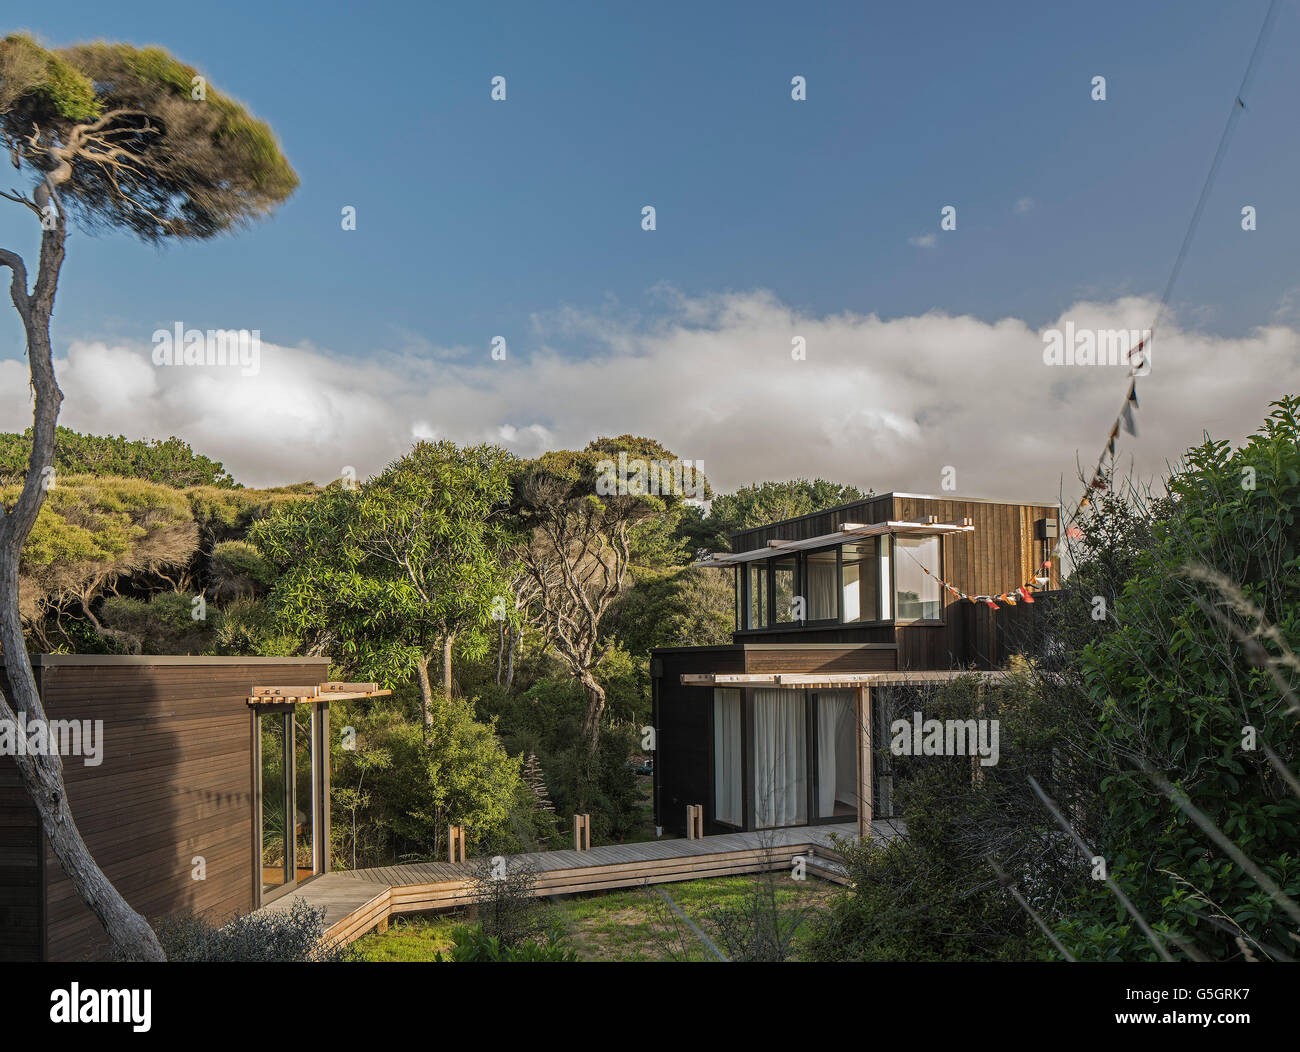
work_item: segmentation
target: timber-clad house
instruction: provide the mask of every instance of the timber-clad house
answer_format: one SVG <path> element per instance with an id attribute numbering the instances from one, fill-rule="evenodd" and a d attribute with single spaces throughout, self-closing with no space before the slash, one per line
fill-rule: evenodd
<path id="1" fill-rule="evenodd" d="M 34 655 L 33 669 L 47 720 L 81 724 L 88 731 L 100 720 L 99 753 L 89 765 L 80 755 L 62 755 L 68 804 L 92 856 L 132 907 L 149 920 L 191 911 L 220 921 L 252 910 L 293 892 L 329 869 L 330 701 L 383 694 L 375 685 L 329 682 L 326 658 L 139 657 L 94 655 Z M 12 755 L 0 755 L 0 961 L 76 961 L 106 957 L 109 947 L 100 922 L 82 902 L 51 849 Z M 0 664 L 0 687 L 8 687 L 4 664 Z"/>
<path id="2" fill-rule="evenodd" d="M 817 513 L 734 533 L 731 551 L 701 561 L 733 575 L 736 625 L 731 645 L 655 649 L 650 656 L 655 735 L 654 800 L 656 825 L 676 834 L 705 835 L 793 826 L 856 822 L 861 834 L 876 820 L 890 817 L 891 774 L 880 754 L 882 711 L 873 701 L 872 687 L 902 687 L 951 678 L 961 670 L 993 670 L 1005 665 L 1036 608 L 1023 597 L 1058 587 L 1060 567 L 1055 555 L 1058 507 L 1050 503 L 1017 503 L 886 493 Z M 971 601 L 953 594 L 996 597 L 1010 592 L 1019 602 Z"/>

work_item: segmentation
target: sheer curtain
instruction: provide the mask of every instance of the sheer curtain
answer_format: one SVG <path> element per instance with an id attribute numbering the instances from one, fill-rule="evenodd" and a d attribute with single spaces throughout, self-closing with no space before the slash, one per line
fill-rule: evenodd
<path id="1" fill-rule="evenodd" d="M 754 693 L 754 803 L 757 828 L 805 824 L 807 819 L 805 707 L 805 694 L 801 691 L 773 689 L 757 689 Z"/>
<path id="2" fill-rule="evenodd" d="M 807 564 L 808 578 L 808 620 L 834 620 L 837 616 L 837 571 L 836 552 L 815 552 L 808 556 Z"/>
<path id="3" fill-rule="evenodd" d="M 857 773 L 855 749 L 855 712 L 852 692 L 848 690 L 817 692 L 818 772 L 817 784 L 819 817 L 826 818 L 834 815 L 837 801 L 857 810 Z"/>
<path id="4" fill-rule="evenodd" d="M 743 827 L 741 736 L 741 691 L 734 688 L 714 688 L 715 820 Z"/>

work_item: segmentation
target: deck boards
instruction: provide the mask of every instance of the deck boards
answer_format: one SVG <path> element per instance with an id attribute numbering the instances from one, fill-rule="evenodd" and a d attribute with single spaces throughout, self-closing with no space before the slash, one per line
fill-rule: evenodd
<path id="1" fill-rule="evenodd" d="M 856 839 L 856 822 L 797 827 L 755 832 L 723 834 L 696 839 L 664 839 L 640 843 L 598 846 L 582 853 L 569 849 L 510 856 L 511 863 L 524 858 L 537 874 L 536 893 L 548 896 L 764 871 L 789 866 L 792 855 L 814 853 L 817 861 L 808 867 L 814 874 L 843 883 L 847 876 L 830 842 L 833 834 L 849 840 Z M 349 942 L 397 914 L 463 906 L 471 903 L 470 879 L 480 860 L 462 862 L 407 862 L 399 865 L 323 874 L 300 889 L 262 908 L 268 911 L 287 911 L 297 898 L 325 911 L 326 939 L 339 943 Z M 886 838 L 895 832 L 890 822 L 873 823 L 873 835 Z"/>

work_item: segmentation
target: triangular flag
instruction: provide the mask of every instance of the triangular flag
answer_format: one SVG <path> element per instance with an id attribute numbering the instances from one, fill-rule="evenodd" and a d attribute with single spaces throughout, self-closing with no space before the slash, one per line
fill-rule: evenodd
<path id="1" fill-rule="evenodd" d="M 1136 381 L 1132 379 L 1127 397 L 1127 401 L 1131 403 L 1134 408 L 1140 408 L 1137 396 L 1136 395 Z"/>
<path id="2" fill-rule="evenodd" d="M 1125 430 L 1131 435 L 1137 436 L 1136 427 L 1133 412 L 1133 405 L 1127 402 L 1122 412 L 1122 419 Z"/>
<path id="3" fill-rule="evenodd" d="M 1032 597 L 1023 585 L 1018 591 L 1023 599 L 1027 603 L 1033 603 L 1034 601 Z"/>

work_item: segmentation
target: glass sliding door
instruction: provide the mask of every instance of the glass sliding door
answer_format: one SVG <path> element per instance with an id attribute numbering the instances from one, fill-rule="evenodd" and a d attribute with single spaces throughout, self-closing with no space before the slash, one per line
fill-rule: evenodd
<path id="1" fill-rule="evenodd" d="M 819 820 L 855 818 L 858 810 L 856 745 L 858 741 L 853 691 L 848 690 L 818 692 L 815 696 L 816 716 L 816 786 L 817 816 Z"/>
<path id="2" fill-rule="evenodd" d="M 288 762 L 288 714 L 284 712 L 266 712 L 258 717 L 260 737 L 260 801 L 261 877 L 263 894 L 274 891 L 290 881 L 289 862 L 291 855 L 287 819 L 291 768 Z"/>
<path id="3" fill-rule="evenodd" d="M 808 814 L 806 700 L 804 691 L 759 688 L 754 691 L 752 745 L 755 828 L 806 825 Z"/>
<path id="4" fill-rule="evenodd" d="M 318 872 L 316 837 L 316 802 L 319 796 L 316 769 L 316 720 L 315 705 L 297 705 L 294 714 L 294 879 L 301 882 Z"/>
<path id="5" fill-rule="evenodd" d="M 742 753 L 741 722 L 742 703 L 741 690 L 734 688 L 714 688 L 714 821 L 743 828 L 742 768 Z"/>
<path id="6" fill-rule="evenodd" d="M 259 793 L 260 879 L 263 899 L 302 882 L 323 871 L 323 844 L 321 823 L 324 812 L 324 784 L 319 743 L 324 718 L 318 705 L 303 704 L 259 713 L 257 720 L 259 739 Z"/>

